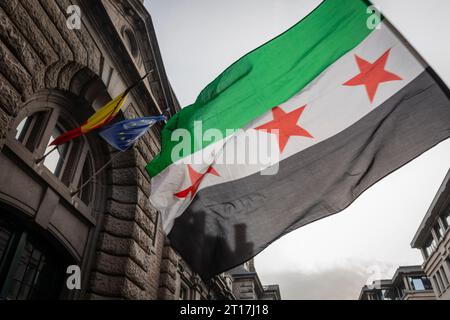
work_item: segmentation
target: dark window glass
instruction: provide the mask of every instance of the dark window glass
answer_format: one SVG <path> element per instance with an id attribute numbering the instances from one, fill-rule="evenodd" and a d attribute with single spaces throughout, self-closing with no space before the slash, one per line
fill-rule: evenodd
<path id="1" fill-rule="evenodd" d="M 26 244 L 15 273 L 7 299 L 20 300 L 29 299 L 31 295 L 31 289 L 34 282 L 35 278 L 37 278 L 40 270 L 45 262 L 45 258 L 40 251 L 33 246 L 29 241 Z"/>
<path id="2" fill-rule="evenodd" d="M 1 266 L 3 263 L 5 259 L 7 251 L 12 239 L 13 233 L 8 230 L 0 225 L 0 269 L 1 271 Z"/>
<path id="3" fill-rule="evenodd" d="M 51 248 L 41 243 L 25 232 L 18 229 L 12 229 L 10 223 L 8 226 L 5 221 L 0 220 L 0 254 L 1 258 L 0 263 L 0 299 L 16 300 L 35 299 L 57 299 L 60 295 L 65 276 L 64 267 L 65 263 L 57 256 Z"/>
<path id="4" fill-rule="evenodd" d="M 422 280 L 425 290 L 432 290 L 432 285 L 430 279 L 427 277 L 423 277 Z"/>
<path id="5" fill-rule="evenodd" d="M 189 291 L 188 287 L 185 284 L 181 283 L 180 288 L 179 299 L 182 300 L 188 300 L 189 298 Z"/>

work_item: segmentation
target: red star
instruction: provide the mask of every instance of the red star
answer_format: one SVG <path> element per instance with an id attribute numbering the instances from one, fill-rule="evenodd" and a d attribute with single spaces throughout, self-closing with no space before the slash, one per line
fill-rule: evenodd
<path id="1" fill-rule="evenodd" d="M 305 105 L 289 113 L 284 112 L 280 107 L 276 107 L 272 109 L 273 120 L 263 125 L 259 126 L 254 129 L 259 130 L 264 130 L 268 132 L 272 130 L 278 130 L 274 133 L 278 135 L 278 141 L 279 145 L 280 153 L 282 153 L 288 141 L 291 136 L 302 136 L 306 137 L 313 138 L 311 134 L 307 131 L 301 127 L 297 125 L 298 121 L 307 105 Z"/>
<path id="2" fill-rule="evenodd" d="M 212 174 L 216 176 L 220 176 L 217 172 L 212 166 L 208 167 L 208 169 L 203 174 L 196 171 L 189 165 L 188 166 L 189 175 L 192 185 L 186 189 L 174 194 L 176 197 L 181 199 L 183 198 L 187 198 L 190 194 L 192 198 L 193 197 L 197 191 L 198 188 L 200 184 L 204 177 L 208 174 Z"/>
<path id="3" fill-rule="evenodd" d="M 343 84 L 346 86 L 354 86 L 365 85 L 367 93 L 371 102 L 373 102 L 375 96 L 378 88 L 381 83 L 402 80 L 399 76 L 384 69 L 385 68 L 391 49 L 389 49 L 376 61 L 373 63 L 368 62 L 357 55 L 355 55 L 358 66 L 360 70 L 360 73 L 350 80 Z"/>

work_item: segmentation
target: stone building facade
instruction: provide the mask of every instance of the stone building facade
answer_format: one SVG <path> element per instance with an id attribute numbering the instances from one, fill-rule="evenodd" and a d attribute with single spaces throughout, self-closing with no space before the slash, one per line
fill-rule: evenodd
<path id="1" fill-rule="evenodd" d="M 365 300 L 390 300 L 394 299 L 411 300 L 428 300 L 432 299 L 445 300 L 450 300 L 450 170 L 449 170 L 422 221 L 411 243 L 411 247 L 419 250 L 422 254 L 424 261 L 421 266 L 402 267 L 398 269 L 392 280 L 383 280 L 377 281 L 371 286 L 364 286 L 361 291 L 360 299 Z M 415 285 L 418 285 L 420 290 L 416 290 Z"/>
<path id="2" fill-rule="evenodd" d="M 450 170 L 449 170 L 432 203 L 418 229 L 411 244 L 412 247 L 420 250 L 424 259 L 423 268 L 427 275 L 430 279 L 437 299 L 442 300 L 450 300 Z"/>
<path id="3" fill-rule="evenodd" d="M 79 126 L 103 104 L 119 94 L 146 73 L 152 70 L 150 76 L 132 91 L 117 119 L 160 114 L 168 109 L 171 116 L 180 108 L 165 73 L 150 15 L 139 0 L 57 0 L 52 1 L 16 0 L 0 2 L 0 299 L 180 299 L 233 299 L 229 275 L 218 276 L 205 284 L 174 251 L 161 231 L 158 214 L 149 204 L 150 181 L 144 167 L 158 153 L 162 126 L 158 124 L 130 150 L 117 156 L 110 165 L 79 193 L 73 194 L 95 172 L 115 156 L 115 152 L 94 132 L 66 144 L 44 160 L 40 161 L 47 150 L 48 143 L 62 132 Z M 79 266 L 81 271 L 81 289 L 69 290 L 66 284 L 67 268 L 71 265 Z M 78 9 L 81 14 L 80 29 L 75 28 Z"/>
<path id="4" fill-rule="evenodd" d="M 262 285 L 261 281 L 255 268 L 254 259 L 251 259 L 245 263 L 230 270 L 229 273 L 232 278 L 233 295 L 239 300 L 281 300 L 281 296 L 279 286 L 275 284 L 271 285 Z"/>

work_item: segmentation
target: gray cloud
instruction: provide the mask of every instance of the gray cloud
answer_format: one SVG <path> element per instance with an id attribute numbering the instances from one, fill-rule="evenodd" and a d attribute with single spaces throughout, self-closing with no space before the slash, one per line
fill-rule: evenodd
<path id="1" fill-rule="evenodd" d="M 337 266 L 324 270 L 320 270 L 312 272 L 302 271 L 285 271 L 265 273 L 262 280 L 263 284 L 269 284 L 276 283 L 280 285 L 282 299 L 289 300 L 354 300 L 358 299 L 361 288 L 366 284 L 372 272 L 374 266 L 378 267 L 382 270 L 381 277 L 384 278 L 391 276 L 391 272 L 386 271 L 393 268 L 385 264 L 375 263 L 355 263 L 344 266 Z"/>

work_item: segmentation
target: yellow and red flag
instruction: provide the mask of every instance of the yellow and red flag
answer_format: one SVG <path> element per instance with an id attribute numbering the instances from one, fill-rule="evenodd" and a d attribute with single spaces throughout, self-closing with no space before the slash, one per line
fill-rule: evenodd
<path id="1" fill-rule="evenodd" d="M 123 105 L 130 90 L 128 89 L 122 93 L 102 107 L 91 116 L 84 124 L 77 128 L 64 133 L 58 137 L 50 143 L 51 146 L 55 146 L 60 145 L 89 132 L 93 130 L 101 127 L 110 122 L 117 114 L 120 110 Z"/>

